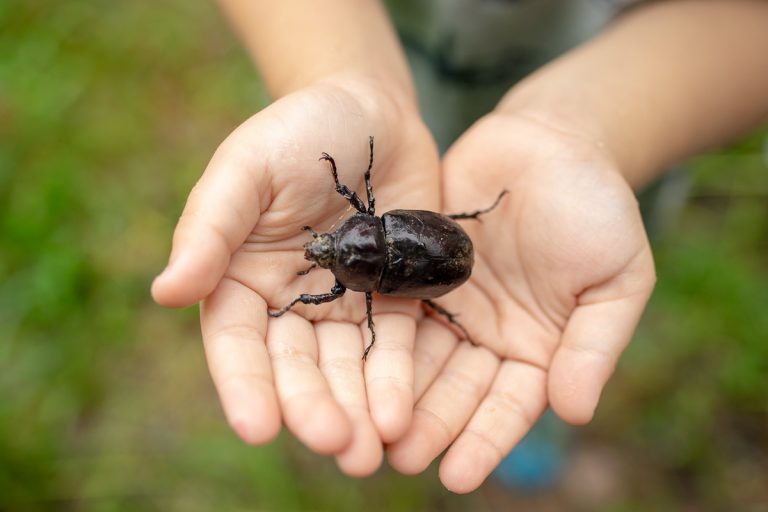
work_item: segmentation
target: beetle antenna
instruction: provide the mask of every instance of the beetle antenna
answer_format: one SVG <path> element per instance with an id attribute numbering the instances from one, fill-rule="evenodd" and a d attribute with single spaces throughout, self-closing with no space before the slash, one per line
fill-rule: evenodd
<path id="1" fill-rule="evenodd" d="M 306 225 L 308 226 L 303 226 L 302 229 L 304 231 L 309 231 L 314 239 L 318 237 L 318 233 L 310 226 Z"/>

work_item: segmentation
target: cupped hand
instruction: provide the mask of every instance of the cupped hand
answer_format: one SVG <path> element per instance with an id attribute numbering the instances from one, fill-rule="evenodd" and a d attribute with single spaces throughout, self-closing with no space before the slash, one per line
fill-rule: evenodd
<path id="1" fill-rule="evenodd" d="M 329 293 L 335 280 L 330 272 L 319 268 L 302 277 L 296 274 L 310 266 L 303 258 L 303 245 L 311 238 L 301 227 L 308 225 L 321 232 L 329 230 L 349 213 L 349 202 L 336 192 L 327 162 L 318 160 L 324 151 L 335 157 L 341 182 L 364 198 L 363 176 L 369 160 L 369 136 L 376 137 L 372 180 L 378 213 L 392 207 L 438 209 L 437 152 L 416 111 L 363 80 L 347 77 L 326 81 L 283 97 L 239 126 L 221 145 L 190 195 L 176 229 L 169 265 L 153 283 L 153 296 L 161 305 L 186 306 L 202 300 L 201 325 L 208 365 L 229 422 L 242 439 L 258 445 L 276 436 L 282 423 L 309 448 L 319 453 L 335 454 L 342 470 L 351 475 L 368 475 L 380 465 L 383 443 L 398 439 L 409 426 L 413 404 L 413 364 L 411 359 L 418 309 L 417 302 L 375 297 L 374 316 L 377 339 L 363 370 L 362 350 L 369 339 L 363 293 L 348 292 L 336 301 L 320 305 L 298 305 L 280 318 L 268 318 L 267 309 L 278 309 L 302 293 Z"/>
<path id="2" fill-rule="evenodd" d="M 412 424 L 405 436 L 389 448 L 389 461 L 403 473 L 418 473 L 448 447 L 439 469 L 443 485 L 456 492 L 474 491 L 529 430 L 548 406 L 569 423 L 582 424 L 591 419 L 602 389 L 634 331 L 655 282 L 654 264 L 635 197 L 616 167 L 599 145 L 565 128 L 522 115 L 494 113 L 479 121 L 454 145 L 445 157 L 443 178 L 444 208 L 448 213 L 473 210 L 491 203 L 502 188 L 510 192 L 495 210 L 478 221 L 462 221 L 475 244 L 475 267 L 468 283 L 436 302 L 455 313 L 479 346 L 459 342 L 457 336 L 442 323 L 429 318 L 419 324 L 414 355 L 416 404 Z"/>

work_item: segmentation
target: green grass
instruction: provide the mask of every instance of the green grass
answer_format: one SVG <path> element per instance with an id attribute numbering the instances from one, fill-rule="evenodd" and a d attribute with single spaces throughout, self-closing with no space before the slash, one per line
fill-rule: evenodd
<path id="1" fill-rule="evenodd" d="M 212 4 L 186 1 L 92 3 L 7 0 L 0 5 L 0 252 L 0 510 L 440 510 L 491 510 L 498 490 L 491 485 L 468 497 L 455 497 L 440 488 L 433 467 L 424 477 L 405 478 L 383 468 L 377 476 L 359 482 L 342 477 L 331 461 L 310 454 L 286 434 L 269 447 L 251 448 L 238 441 L 226 425 L 205 369 L 195 311 L 165 311 L 151 303 L 148 284 L 166 260 L 171 232 L 186 195 L 219 142 L 240 122 L 267 102 L 259 79 Z M 703 158 L 692 164 L 693 197 L 654 242 L 660 282 L 638 336 L 624 359 L 593 424 L 580 432 L 576 446 L 603 446 L 629 465 L 622 491 L 592 510 L 735 509 L 768 501 L 760 482 L 768 481 L 766 398 L 768 391 L 768 176 L 759 155 L 762 138 L 757 136 L 728 152 Z M 558 493 L 541 499 L 557 503 Z"/>

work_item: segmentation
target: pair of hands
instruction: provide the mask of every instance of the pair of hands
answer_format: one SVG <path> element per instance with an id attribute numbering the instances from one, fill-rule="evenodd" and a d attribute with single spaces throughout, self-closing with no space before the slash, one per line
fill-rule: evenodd
<path id="1" fill-rule="evenodd" d="M 169 265 L 153 284 L 153 297 L 165 306 L 186 306 L 202 300 L 201 326 L 209 367 L 228 421 L 244 441 L 262 445 L 275 437 L 283 424 L 313 452 L 334 455 L 343 473 L 364 477 L 380 467 L 385 444 L 391 466 L 405 474 L 418 473 L 448 447 L 439 469 L 443 485 L 456 492 L 474 491 L 550 405 L 566 421 L 576 424 L 590 421 L 602 388 L 632 335 L 654 283 L 653 262 L 634 196 L 608 157 L 588 140 L 527 114 L 494 112 L 475 124 L 439 162 L 434 143 L 416 111 L 402 106 L 363 81 L 346 80 L 322 82 L 280 99 L 244 123 L 227 138 L 192 191 L 175 232 Z M 459 317 L 480 347 L 462 341 L 440 321 L 424 316 L 417 301 L 375 296 L 374 307 L 377 341 L 366 362 L 360 358 L 368 339 L 364 295 L 350 292 L 334 303 L 296 307 L 281 318 L 268 318 L 267 309 L 280 307 L 299 294 L 328 292 L 334 277 L 324 269 L 297 277 L 309 264 L 303 259 L 304 224 L 326 232 L 347 212 L 348 203 L 336 193 L 320 154 L 325 150 L 337 160 L 341 182 L 360 192 L 368 157 L 368 135 L 376 139 L 372 179 L 379 215 L 394 208 L 460 212 L 486 207 L 503 188 L 511 192 L 483 222 L 462 221 L 475 246 L 475 267 L 468 283 L 437 301 Z"/>

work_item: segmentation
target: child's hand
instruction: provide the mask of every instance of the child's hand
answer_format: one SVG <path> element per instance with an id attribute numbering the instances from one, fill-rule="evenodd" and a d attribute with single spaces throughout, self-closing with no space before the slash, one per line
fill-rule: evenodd
<path id="1" fill-rule="evenodd" d="M 406 473 L 419 472 L 452 443 L 440 467 L 440 478 L 447 488 L 457 492 L 474 491 L 539 418 L 549 404 L 565 420 L 578 425 L 591 419 L 602 389 L 632 335 L 655 282 L 654 265 L 634 195 L 610 160 L 588 140 L 519 115 L 495 113 L 478 122 L 451 148 L 444 161 L 444 209 L 449 212 L 467 211 L 492 201 L 502 188 L 511 191 L 497 209 L 482 218 L 482 222 L 462 221 L 475 245 L 475 264 L 470 282 L 437 302 L 456 314 L 481 348 L 461 342 L 441 324 L 429 318 L 420 324 L 414 353 L 417 403 L 409 433 L 390 448 L 389 460 L 396 469 Z"/>
<path id="2" fill-rule="evenodd" d="M 379 213 L 391 206 L 438 209 L 437 156 L 433 141 L 415 113 L 361 81 L 348 77 L 342 80 L 323 82 L 282 98 L 238 127 L 222 144 L 191 194 L 175 232 L 170 264 L 153 284 L 153 297 L 165 306 L 186 306 L 202 300 L 201 325 L 209 367 L 230 424 L 245 441 L 259 445 L 273 439 L 283 422 L 306 446 L 319 453 L 335 454 L 342 470 L 351 475 L 368 475 L 380 465 L 383 443 L 397 440 L 410 424 L 413 402 L 411 349 L 414 341 L 418 303 L 376 296 L 374 305 L 377 340 L 363 370 L 362 352 L 368 340 L 364 295 L 350 291 L 337 301 L 319 306 L 299 304 L 281 318 L 269 318 L 266 310 L 280 308 L 301 293 L 328 293 L 335 280 L 330 272 L 320 268 L 301 278 L 296 273 L 310 266 L 303 258 L 303 244 L 311 238 L 302 225 L 326 232 L 348 214 L 349 203 L 335 191 L 327 162 L 319 161 L 322 151 L 333 155 L 338 165 L 340 181 L 365 196 L 362 182 L 369 155 L 368 136 L 376 137 L 372 181 Z"/>

